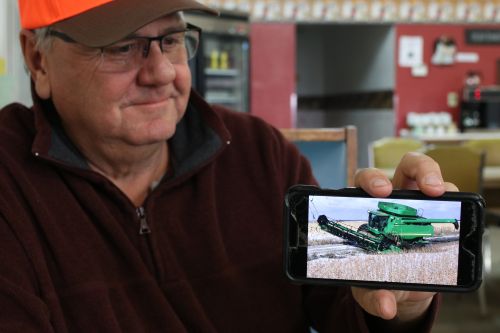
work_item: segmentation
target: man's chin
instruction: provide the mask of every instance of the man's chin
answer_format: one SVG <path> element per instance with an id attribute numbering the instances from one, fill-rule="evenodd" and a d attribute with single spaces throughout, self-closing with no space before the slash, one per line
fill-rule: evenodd
<path id="1" fill-rule="evenodd" d="M 163 142 L 167 141 L 174 136 L 175 132 L 175 125 L 173 128 L 169 128 L 157 129 L 146 131 L 142 134 L 135 132 L 130 138 L 130 143 L 138 146 L 143 145 L 152 145 Z"/>

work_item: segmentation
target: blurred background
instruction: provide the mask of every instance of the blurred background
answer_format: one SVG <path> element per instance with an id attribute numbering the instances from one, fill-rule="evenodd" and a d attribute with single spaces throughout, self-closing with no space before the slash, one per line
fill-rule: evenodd
<path id="1" fill-rule="evenodd" d="M 433 332 L 500 332 L 500 235 L 500 158 L 500 0 L 203 0 L 209 5 L 219 8 L 223 14 L 217 19 L 200 15 L 188 15 L 187 20 L 202 27 L 204 31 L 201 49 L 191 66 L 195 88 L 211 103 L 223 104 L 240 112 L 248 112 L 262 118 L 281 129 L 355 128 L 355 149 L 344 150 L 350 168 L 373 166 L 381 168 L 391 177 L 396 163 L 405 151 L 419 150 L 425 152 L 434 146 L 466 147 L 480 152 L 477 164 L 467 163 L 473 155 L 459 155 L 440 161 L 445 179 L 460 184 L 460 188 L 480 193 L 485 197 L 487 205 L 487 227 L 485 247 L 485 281 L 478 292 L 463 294 L 445 294 L 443 309 Z M 19 22 L 15 0 L 0 0 L 0 106 L 17 101 L 31 106 L 29 79 L 25 71 L 18 41 Z M 343 178 L 338 186 L 346 186 L 352 179 Z"/>

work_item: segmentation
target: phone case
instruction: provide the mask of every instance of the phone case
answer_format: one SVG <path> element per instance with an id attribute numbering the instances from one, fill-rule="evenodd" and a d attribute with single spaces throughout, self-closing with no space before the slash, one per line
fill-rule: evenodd
<path id="1" fill-rule="evenodd" d="M 378 198 L 378 210 L 371 210 L 369 224 L 382 216 L 391 222 L 386 222 L 385 228 L 366 230 L 367 225 L 357 230 L 346 230 L 343 224 L 317 212 L 317 225 L 325 235 L 329 233 L 355 245 L 353 250 L 369 252 L 370 258 L 382 253 L 388 257 L 395 253 L 409 253 L 414 250 L 404 240 L 404 236 L 434 231 L 435 226 L 458 227 L 458 221 L 446 218 L 432 219 L 422 217 L 411 207 L 401 204 L 388 202 L 402 199 L 409 200 L 431 201 L 435 205 L 446 202 L 461 202 L 459 239 L 451 243 L 458 247 L 457 260 L 457 285 L 449 284 L 410 282 L 411 278 L 404 282 L 396 282 L 389 280 L 377 280 L 333 279 L 326 278 L 308 277 L 301 262 L 314 262 L 311 258 L 316 252 L 309 253 L 303 249 L 309 249 L 307 238 L 310 231 L 299 229 L 298 221 L 305 213 L 304 197 L 345 197 L 353 201 L 357 198 L 372 198 L 363 190 L 356 188 L 347 188 L 335 190 L 325 189 L 307 185 L 298 185 L 291 188 L 286 195 L 284 209 L 285 226 L 284 235 L 284 269 L 287 277 L 297 283 L 329 285 L 347 285 L 374 288 L 435 291 L 473 291 L 481 285 L 482 261 L 481 247 L 484 224 L 484 200 L 479 194 L 466 192 L 447 192 L 441 197 L 429 197 L 416 190 L 395 190 L 388 198 Z M 446 241 L 446 237 L 422 237 L 424 245 L 418 243 L 418 236 L 411 241 L 423 249 L 430 243 L 433 247 L 437 239 Z M 453 260 L 439 261 L 439 254 L 436 254 L 437 261 L 429 267 L 439 267 Z M 396 238 L 393 234 L 383 235 L 390 228 L 399 228 Z M 421 267 L 415 265 L 406 270 L 406 274 L 411 275 L 414 268 L 416 274 Z M 452 250 L 446 250 L 445 255 L 449 254 Z M 429 254 L 420 255 L 427 258 Z M 307 222 L 310 229 L 312 223 Z M 443 274 L 443 268 L 439 273 Z"/>

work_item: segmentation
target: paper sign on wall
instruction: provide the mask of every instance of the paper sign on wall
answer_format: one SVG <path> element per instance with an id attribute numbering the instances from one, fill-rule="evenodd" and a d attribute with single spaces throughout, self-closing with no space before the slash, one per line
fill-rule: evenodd
<path id="1" fill-rule="evenodd" d="M 478 63 L 479 61 L 479 54 L 474 52 L 458 52 L 455 56 L 455 61 L 459 63 Z"/>
<path id="2" fill-rule="evenodd" d="M 413 67 L 419 65 L 423 63 L 423 36 L 401 36 L 399 40 L 398 54 L 399 54 L 398 60 L 399 66 L 404 67 Z"/>

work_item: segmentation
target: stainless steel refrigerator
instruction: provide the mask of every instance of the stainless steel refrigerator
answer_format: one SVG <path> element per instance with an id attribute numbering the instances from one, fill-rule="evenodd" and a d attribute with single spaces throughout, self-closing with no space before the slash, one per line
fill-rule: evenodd
<path id="1" fill-rule="evenodd" d="M 249 112 L 249 31 L 250 27 L 248 15 L 235 12 L 221 12 L 220 16 L 216 17 L 200 13 L 186 13 L 185 17 L 187 22 L 202 28 L 200 47 L 196 56 L 190 63 L 194 88 L 211 104 L 220 104 L 236 111 Z"/>

